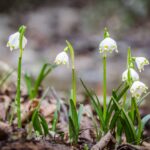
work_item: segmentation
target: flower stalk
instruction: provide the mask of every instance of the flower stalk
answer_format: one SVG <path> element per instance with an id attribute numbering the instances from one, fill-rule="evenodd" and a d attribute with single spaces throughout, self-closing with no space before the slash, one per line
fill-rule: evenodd
<path id="1" fill-rule="evenodd" d="M 23 46 L 23 39 L 26 28 L 25 26 L 21 26 L 19 30 L 20 34 L 19 39 L 19 44 L 20 54 L 18 60 L 18 70 L 17 85 L 17 91 L 15 101 L 17 108 L 17 114 L 18 122 L 18 126 L 20 129 L 22 125 L 21 124 L 21 109 L 20 96 L 21 92 L 20 88 L 21 82 L 21 77 L 22 63 Z"/>
<path id="2" fill-rule="evenodd" d="M 111 38 L 110 38 L 107 28 L 105 28 L 104 31 L 104 38 L 100 43 L 99 48 L 99 52 L 104 54 L 103 55 L 102 57 L 103 59 L 103 117 L 105 121 L 106 117 L 107 107 L 106 105 L 107 99 L 107 94 L 106 96 L 107 92 L 107 53 L 112 53 L 114 51 L 118 53 L 116 41 Z"/>
<path id="3" fill-rule="evenodd" d="M 63 50 L 67 52 L 69 47 L 71 59 L 72 69 L 72 86 L 71 93 L 75 107 L 76 107 L 76 75 L 75 68 L 74 53 L 74 49 L 70 43 L 71 42 L 66 41 L 68 48 L 67 48 Z"/>
<path id="4" fill-rule="evenodd" d="M 106 105 L 107 97 L 107 55 L 108 54 L 104 53 L 103 58 L 103 116 L 105 121 L 106 116 L 106 112 L 107 106 L 106 107 L 107 103 Z M 104 30 L 104 39 L 108 37 L 109 37 L 109 34 L 106 27 Z"/>
<path id="5" fill-rule="evenodd" d="M 107 67 L 106 69 L 107 65 L 107 58 L 105 54 L 103 57 L 103 117 L 106 118 L 106 109 L 107 105 L 106 107 L 107 95 L 106 96 L 107 93 Z"/>

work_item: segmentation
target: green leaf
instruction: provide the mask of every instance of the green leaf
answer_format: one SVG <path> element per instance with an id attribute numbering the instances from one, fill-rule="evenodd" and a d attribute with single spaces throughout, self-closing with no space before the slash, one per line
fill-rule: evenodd
<path id="1" fill-rule="evenodd" d="M 39 132 L 40 136 L 41 135 L 43 134 L 41 124 L 40 125 L 39 112 L 36 110 L 38 109 L 35 109 L 32 116 L 32 122 L 34 130 Z"/>
<path id="2" fill-rule="evenodd" d="M 83 105 L 81 104 L 79 108 L 78 115 L 78 125 L 80 129 L 80 124 L 83 111 Z"/>
<path id="3" fill-rule="evenodd" d="M 113 116 L 112 115 L 112 120 L 111 120 L 109 128 L 112 129 L 114 128 L 116 124 L 118 119 L 119 119 L 119 116 L 121 112 L 121 110 L 118 111 L 117 110 Z"/>
<path id="4" fill-rule="evenodd" d="M 122 135 L 123 127 L 120 120 L 120 117 L 119 117 L 117 122 L 117 126 L 116 137 L 117 142 L 120 144 L 122 140 Z"/>
<path id="5" fill-rule="evenodd" d="M 78 139 L 78 134 L 76 132 L 75 126 L 71 117 L 69 115 L 69 136 L 71 140 L 73 140 L 74 143 L 77 143 Z"/>
<path id="6" fill-rule="evenodd" d="M 30 76 L 26 73 L 24 77 L 27 88 L 29 97 L 32 98 L 32 80 Z"/>
<path id="7" fill-rule="evenodd" d="M 137 99 L 133 98 L 132 99 L 134 105 L 135 111 L 135 117 L 137 117 L 137 123 L 138 125 L 137 129 L 138 128 L 137 133 L 136 137 L 137 136 L 136 140 L 136 144 L 140 144 L 142 132 L 142 125 L 141 118 L 139 110 L 137 106 L 136 100 Z"/>
<path id="8" fill-rule="evenodd" d="M 92 92 L 90 92 L 82 80 L 81 81 L 81 82 L 85 90 L 87 95 L 90 97 L 91 103 L 98 116 L 100 121 L 103 128 L 104 130 L 106 128 L 105 123 L 103 118 L 103 114 L 101 106 L 97 97 L 95 93 L 96 100 L 95 97 L 94 99 Z"/>
<path id="9" fill-rule="evenodd" d="M 56 128 L 58 120 L 58 114 L 60 111 L 60 100 L 58 100 L 57 103 L 57 107 L 54 113 L 52 124 L 52 131 L 56 131 Z"/>
<path id="10" fill-rule="evenodd" d="M 70 108 L 71 114 L 71 118 L 75 127 L 76 134 L 78 134 L 79 130 L 78 120 L 78 116 L 77 113 L 76 108 L 72 99 L 70 99 Z"/>
<path id="11" fill-rule="evenodd" d="M 49 64 L 47 63 L 43 65 L 41 70 L 35 82 L 33 89 L 32 88 L 33 92 L 32 90 L 33 94 L 32 93 L 33 97 L 34 99 L 37 95 L 39 87 L 40 86 L 42 82 L 49 73 L 55 68 L 56 68 L 57 65 L 53 64 Z"/>
<path id="12" fill-rule="evenodd" d="M 115 93 L 115 97 L 114 97 L 117 102 L 119 102 L 123 96 L 127 91 L 129 87 L 130 86 L 126 84 L 122 84 L 122 87 L 120 87 L 116 90 L 118 91 L 113 91 L 112 95 L 114 95 Z M 113 97 L 111 97 L 111 99 L 108 105 L 106 116 L 106 120 L 105 121 L 106 125 L 108 125 L 110 121 L 109 121 L 114 110 L 115 111 L 116 110 L 115 105 L 116 104 L 111 104 L 113 100 Z M 119 94 L 117 96 L 116 92 L 117 93 Z"/>
<path id="13" fill-rule="evenodd" d="M 52 131 L 56 131 L 56 128 L 58 120 L 58 110 L 55 110 L 53 119 L 52 124 Z"/>
<path id="14" fill-rule="evenodd" d="M 44 117 L 39 114 L 39 116 L 41 120 L 41 124 L 43 128 L 45 136 L 49 133 L 49 130 L 48 125 Z"/>
<path id="15" fill-rule="evenodd" d="M 150 119 L 150 114 L 146 115 L 146 116 L 142 118 L 141 123 L 142 121 L 142 129 L 143 131 L 146 124 Z"/>
<path id="16" fill-rule="evenodd" d="M 113 100 L 114 104 L 118 107 L 115 107 L 119 110 L 121 110 L 122 114 L 121 118 L 123 119 L 121 121 L 123 122 L 123 126 L 127 136 L 128 137 L 131 139 L 127 139 L 129 143 L 130 142 L 132 141 L 132 142 L 136 140 L 136 135 L 134 126 L 130 118 L 127 114 L 124 109 L 120 107 L 118 103 L 113 96 Z M 126 124 L 126 128 L 125 126 Z"/>

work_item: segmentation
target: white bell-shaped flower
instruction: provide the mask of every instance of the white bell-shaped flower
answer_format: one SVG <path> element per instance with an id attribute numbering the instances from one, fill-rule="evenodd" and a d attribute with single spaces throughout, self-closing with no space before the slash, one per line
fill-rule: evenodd
<path id="1" fill-rule="evenodd" d="M 99 46 L 99 49 L 100 53 L 104 53 L 105 54 L 109 52 L 110 52 L 110 53 L 114 51 L 118 52 L 117 48 L 117 44 L 116 44 L 115 40 L 111 39 L 113 38 L 108 37 L 106 38 L 102 41 L 101 42 Z"/>
<path id="2" fill-rule="evenodd" d="M 132 85 L 130 89 L 130 91 L 132 95 L 132 97 L 139 98 L 140 98 L 140 96 L 144 93 L 146 93 L 146 91 L 148 88 L 145 84 L 139 81 L 135 81 Z"/>
<path id="3" fill-rule="evenodd" d="M 144 57 L 137 57 L 136 56 L 135 61 L 140 72 L 143 70 L 144 70 L 144 66 L 149 64 L 149 61 Z"/>
<path id="4" fill-rule="evenodd" d="M 62 65 L 60 64 L 66 65 L 64 64 L 69 65 L 69 58 L 66 52 L 62 51 L 64 52 L 59 53 L 56 57 L 55 62 L 57 65 Z"/>
<path id="5" fill-rule="evenodd" d="M 20 33 L 18 32 L 15 33 L 9 36 L 9 38 L 7 43 L 7 47 L 11 47 L 10 48 L 11 51 L 15 49 L 19 49 L 19 43 Z M 27 43 L 27 39 L 24 37 L 23 36 L 22 48 L 24 49 Z"/>
<path id="6" fill-rule="evenodd" d="M 130 68 L 130 74 L 132 81 L 135 81 L 139 80 L 139 75 L 138 74 L 134 69 Z M 127 70 L 123 72 L 122 77 L 122 81 L 127 81 L 128 79 L 128 68 Z"/>

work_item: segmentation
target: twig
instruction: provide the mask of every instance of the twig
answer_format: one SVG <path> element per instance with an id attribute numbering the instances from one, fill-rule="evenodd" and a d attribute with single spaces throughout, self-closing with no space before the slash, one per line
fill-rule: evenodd
<path id="1" fill-rule="evenodd" d="M 127 143 L 125 144 L 123 144 L 118 147 L 117 150 L 129 150 L 127 149 L 136 150 L 150 150 L 150 147 L 146 147 L 142 146 L 134 145 Z"/>
<path id="2" fill-rule="evenodd" d="M 102 137 L 98 143 L 91 148 L 91 150 L 103 150 L 111 140 L 112 141 L 115 143 L 116 142 L 113 136 L 110 131 L 106 134 L 106 135 Z"/>

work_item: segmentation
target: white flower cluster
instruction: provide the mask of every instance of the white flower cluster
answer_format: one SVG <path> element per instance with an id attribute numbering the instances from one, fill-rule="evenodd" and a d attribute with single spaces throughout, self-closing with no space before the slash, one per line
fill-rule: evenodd
<path id="1" fill-rule="evenodd" d="M 127 81 L 128 79 L 128 72 L 129 70 L 130 72 L 130 77 L 133 83 L 130 89 L 130 91 L 132 95 L 132 97 L 139 98 L 140 98 L 143 93 L 146 93 L 146 91 L 148 88 L 145 84 L 139 81 L 139 76 L 137 72 L 132 68 L 130 68 L 130 70 L 127 69 L 127 70 L 123 72 L 122 77 L 122 81 Z M 149 61 L 144 57 L 136 57 L 135 60 L 135 62 L 140 73 L 142 69 L 143 70 L 144 70 L 144 66 L 149 64 Z"/>

